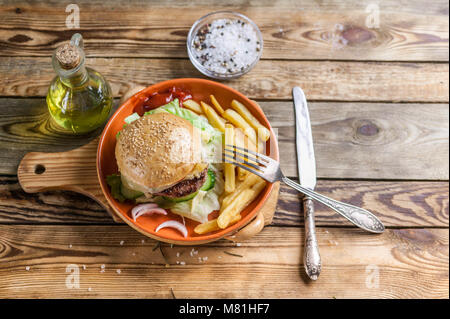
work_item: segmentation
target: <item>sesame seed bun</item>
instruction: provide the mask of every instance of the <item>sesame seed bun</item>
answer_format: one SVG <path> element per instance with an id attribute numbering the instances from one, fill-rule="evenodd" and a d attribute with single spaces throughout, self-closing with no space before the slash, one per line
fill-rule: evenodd
<path id="1" fill-rule="evenodd" d="M 190 122 L 179 117 L 166 112 L 156 113 L 157 114 L 146 115 L 128 125 L 122 130 L 117 142 L 115 152 L 118 168 L 127 187 L 146 193 L 156 193 L 175 185 L 189 175 L 200 161 L 201 151 L 200 133 Z"/>

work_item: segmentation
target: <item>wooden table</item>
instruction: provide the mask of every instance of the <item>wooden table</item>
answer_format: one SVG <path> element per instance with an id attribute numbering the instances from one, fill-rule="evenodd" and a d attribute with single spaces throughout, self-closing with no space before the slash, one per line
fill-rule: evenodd
<path id="1" fill-rule="evenodd" d="M 77 1 L 80 11 L 80 30 L 66 28 L 66 4 L 56 1 L 37 2 L 0 0 L 0 298 L 119 297 L 172 298 L 172 291 L 177 298 L 247 298 L 449 298 L 449 183 L 449 32 L 449 7 L 447 1 L 349 1 L 275 0 L 247 1 L 189 1 L 173 0 L 150 3 L 142 1 Z M 160 250 L 152 250 L 156 243 L 124 225 L 115 224 L 100 206 L 86 197 L 68 192 L 25 193 L 19 186 L 16 175 L 17 165 L 24 154 L 30 151 L 63 151 L 85 144 L 94 137 L 65 137 L 47 126 L 46 91 L 53 75 L 50 56 L 55 48 L 78 30 L 85 38 L 87 63 L 106 75 L 117 98 L 133 84 L 146 85 L 177 77 L 202 77 L 188 61 L 185 44 L 188 29 L 203 14 L 220 9 L 235 10 L 246 14 L 258 24 L 264 36 L 263 58 L 249 74 L 226 84 L 257 100 L 278 132 L 284 172 L 296 179 L 293 108 L 290 89 L 296 85 L 303 87 L 309 100 L 319 178 L 317 190 L 334 198 L 367 208 L 379 216 L 388 228 L 381 236 L 360 231 L 325 207 L 317 205 L 317 230 L 324 270 L 317 282 L 308 282 L 302 264 L 304 232 L 299 194 L 283 185 L 273 224 L 257 236 L 239 246 L 225 240 L 199 247 L 162 246 L 170 266 L 166 267 Z M 80 272 L 80 289 L 66 287 L 67 277 L 74 268 Z M 195 258 L 189 256 L 193 248 L 199 251 Z M 200 263 L 197 256 L 209 258 Z M 227 255 L 225 250 L 242 256 Z M 379 8 L 379 28 L 376 17 Z"/>

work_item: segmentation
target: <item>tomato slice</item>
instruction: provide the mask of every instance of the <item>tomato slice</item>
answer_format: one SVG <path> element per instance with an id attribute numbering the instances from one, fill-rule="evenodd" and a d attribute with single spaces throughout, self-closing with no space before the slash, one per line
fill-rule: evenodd
<path id="1" fill-rule="evenodd" d="M 134 112 L 138 113 L 141 116 L 146 112 L 161 106 L 168 104 L 176 98 L 178 98 L 181 108 L 183 105 L 183 101 L 190 99 L 192 99 L 192 95 L 188 90 L 184 90 L 176 87 L 173 87 L 169 89 L 162 92 L 156 92 L 148 96 L 134 108 Z"/>

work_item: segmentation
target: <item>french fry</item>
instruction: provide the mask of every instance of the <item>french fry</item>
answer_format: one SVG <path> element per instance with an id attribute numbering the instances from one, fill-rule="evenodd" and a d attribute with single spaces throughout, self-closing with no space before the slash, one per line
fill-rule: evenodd
<path id="1" fill-rule="evenodd" d="M 195 227 L 194 232 L 198 234 L 203 234 L 218 230 L 222 229 L 217 225 L 217 219 L 213 219 L 205 223 L 200 224 Z M 239 221 L 242 217 L 239 213 L 230 221 L 229 225 L 235 224 L 235 223 Z"/>
<path id="2" fill-rule="evenodd" d="M 224 112 L 224 110 L 214 96 L 215 95 L 210 95 L 210 98 L 212 103 L 215 107 L 221 116 Z"/>
<path id="3" fill-rule="evenodd" d="M 244 120 L 244 118 L 235 111 L 231 109 L 227 109 L 223 114 L 223 117 L 237 127 L 242 129 L 245 135 L 247 135 L 252 142 L 256 145 L 257 141 L 256 131 Z"/>
<path id="4" fill-rule="evenodd" d="M 230 193 L 234 191 L 235 189 L 235 167 L 234 165 L 229 163 L 225 163 L 224 166 L 224 170 L 225 184 L 224 188 L 226 193 Z M 233 125 L 229 124 L 225 124 L 225 145 L 234 145 L 234 129 Z"/>
<path id="5" fill-rule="evenodd" d="M 270 137 L 270 131 L 259 122 L 257 118 L 253 116 L 249 110 L 241 103 L 234 99 L 231 103 L 231 107 L 241 115 L 255 130 L 258 134 L 258 137 L 263 140 L 262 141 L 266 142 Z"/>
<path id="6" fill-rule="evenodd" d="M 198 114 L 203 114 L 201 106 L 196 102 L 193 100 L 185 100 L 187 101 L 183 101 L 183 106 L 184 106 L 194 112 Z"/>
<path id="7" fill-rule="evenodd" d="M 229 226 L 231 222 L 237 215 L 255 199 L 266 185 L 266 181 L 263 180 L 259 181 L 250 188 L 246 189 L 238 195 L 232 203 L 223 210 L 217 219 L 217 223 L 218 227 L 223 229 Z"/>
<path id="8" fill-rule="evenodd" d="M 223 211 L 229 206 L 236 200 L 237 196 L 245 190 L 252 187 L 252 186 L 261 181 L 264 181 L 260 177 L 254 174 L 249 174 L 248 178 L 247 178 L 243 181 L 239 183 L 235 189 L 235 191 L 229 194 L 223 198 L 221 206 L 221 212 Z"/>
<path id="9" fill-rule="evenodd" d="M 222 205 L 223 199 L 227 196 L 229 195 L 225 192 L 221 192 L 223 193 L 218 197 L 220 198 L 218 198 L 220 205 Z"/>
<path id="10" fill-rule="evenodd" d="M 235 129 L 235 145 L 239 147 L 246 148 L 252 151 L 257 151 L 255 144 L 244 134 L 242 130 L 238 128 L 239 129 Z M 242 181 L 243 180 L 250 174 L 252 174 L 250 172 L 240 167 L 238 167 L 238 180 Z"/>
<path id="11" fill-rule="evenodd" d="M 223 133 L 225 132 L 225 125 L 226 121 L 214 111 L 214 110 L 211 106 L 207 104 L 202 101 L 201 106 L 211 125 L 219 130 Z"/>
<path id="12" fill-rule="evenodd" d="M 236 129 L 235 132 L 235 145 L 238 147 L 246 148 L 245 141 L 245 136 L 240 129 Z M 248 174 L 250 174 L 251 173 L 241 167 L 237 167 L 237 179 L 241 181 L 245 179 Z"/>

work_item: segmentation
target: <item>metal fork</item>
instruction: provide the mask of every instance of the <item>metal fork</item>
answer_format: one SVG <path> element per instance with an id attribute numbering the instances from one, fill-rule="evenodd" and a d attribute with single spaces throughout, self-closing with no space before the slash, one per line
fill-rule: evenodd
<path id="1" fill-rule="evenodd" d="M 224 161 L 242 168 L 262 178 L 271 183 L 278 181 L 282 181 L 287 185 L 323 204 L 334 210 L 355 225 L 367 231 L 374 233 L 382 233 L 385 228 L 381 221 L 375 215 L 364 209 L 332 199 L 304 187 L 284 176 L 280 168 L 280 163 L 265 155 L 240 147 L 233 145 L 226 145 L 224 149 Z"/>

